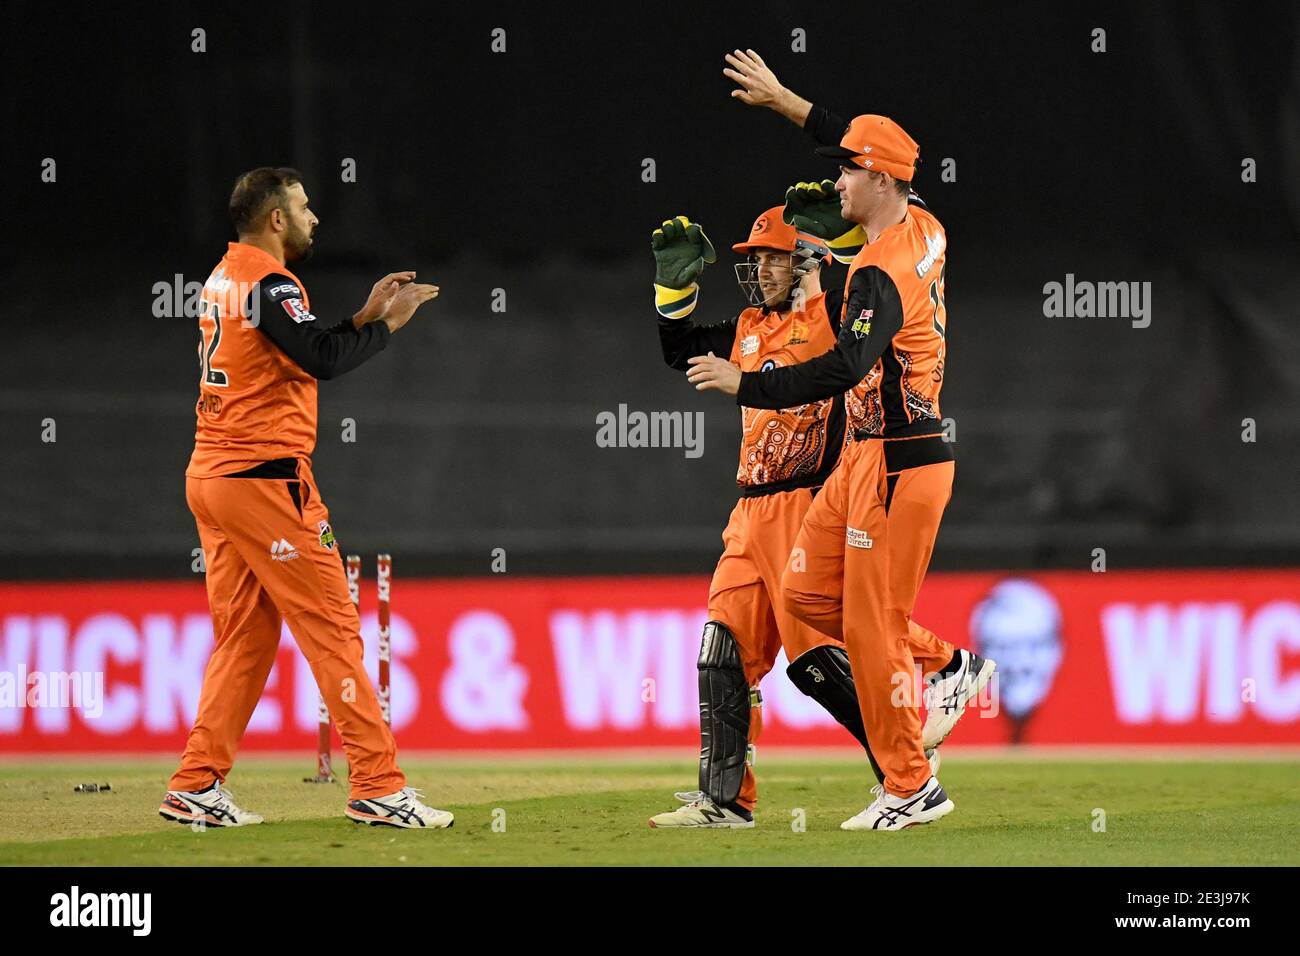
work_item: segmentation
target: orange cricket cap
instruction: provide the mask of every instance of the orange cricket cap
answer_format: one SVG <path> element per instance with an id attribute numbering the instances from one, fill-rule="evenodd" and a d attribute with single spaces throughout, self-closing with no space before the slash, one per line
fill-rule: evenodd
<path id="1" fill-rule="evenodd" d="M 894 178 L 908 182 L 913 180 L 919 160 L 919 146 L 894 120 L 880 115 L 868 114 L 855 117 L 844 134 L 838 147 L 817 147 L 816 154 L 835 160 L 840 165 L 857 167 L 890 174 Z"/>
<path id="2" fill-rule="evenodd" d="M 767 248 L 790 252 L 794 251 L 798 234 L 794 227 L 783 221 L 783 206 L 776 206 L 759 215 L 752 227 L 748 240 L 744 242 L 733 244 L 732 251 L 748 254 L 760 248 Z"/>

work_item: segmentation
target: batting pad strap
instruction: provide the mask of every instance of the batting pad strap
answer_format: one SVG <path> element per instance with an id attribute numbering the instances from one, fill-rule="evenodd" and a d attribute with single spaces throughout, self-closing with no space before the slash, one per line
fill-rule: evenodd
<path id="1" fill-rule="evenodd" d="M 698 301 L 698 294 L 699 288 L 697 283 L 692 283 L 683 289 L 674 289 L 654 283 L 656 309 L 660 316 L 671 319 L 683 318 L 693 311 Z"/>
<path id="2" fill-rule="evenodd" d="M 844 649 L 836 645 L 822 645 L 805 652 L 788 665 L 787 674 L 792 683 L 802 692 L 816 701 L 838 722 L 847 729 L 862 746 L 866 752 L 875 776 L 883 784 L 884 776 L 869 746 L 848 658 Z"/>

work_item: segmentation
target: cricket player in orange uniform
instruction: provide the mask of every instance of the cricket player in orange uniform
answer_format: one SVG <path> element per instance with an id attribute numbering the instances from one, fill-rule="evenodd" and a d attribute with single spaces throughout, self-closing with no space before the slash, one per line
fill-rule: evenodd
<path id="1" fill-rule="evenodd" d="M 835 349 L 812 361 L 763 375 L 745 373 L 709 355 L 692 358 L 689 378 L 699 387 L 734 394 L 742 405 L 774 407 L 836 393 L 868 376 L 869 391 L 851 426 L 854 439 L 841 464 L 807 515 L 796 545 L 808 556 L 806 569 L 789 568 L 782 582 L 788 608 L 805 620 L 844 636 L 869 741 L 885 777 L 871 806 L 841 825 L 846 829 L 897 830 L 938 819 L 954 807 L 925 758 L 925 744 L 938 745 L 969 702 L 992 677 L 994 663 L 960 649 L 931 679 L 926 737 L 909 689 L 916 664 L 911 647 L 917 626 L 909 618 L 951 488 L 953 454 L 942 434 L 938 397 L 942 385 L 946 314 L 942 300 L 947 238 L 938 220 L 910 196 L 920 148 L 894 121 L 869 114 L 850 123 L 838 145 L 817 150 L 841 165 L 841 176 L 835 186 L 845 220 L 862 224 L 866 243 L 852 262 L 845 288 L 844 312 Z M 752 53 L 727 74 L 745 79 L 757 58 Z"/>
<path id="2" fill-rule="evenodd" d="M 886 446 L 890 461 L 890 521 L 911 525 L 911 532 L 891 536 L 890 600 L 907 610 L 910 643 L 925 681 L 926 720 L 923 729 L 923 747 L 938 747 L 962 717 L 967 702 L 981 690 L 995 670 L 993 664 L 940 640 L 910 617 L 930 557 L 939 524 L 951 492 L 951 476 L 942 464 L 901 454 L 898 446 Z M 728 67 L 722 72 L 739 84 L 731 95 L 747 105 L 769 108 L 802 128 L 823 146 L 836 146 L 848 125 L 842 118 L 786 89 L 756 52 L 736 50 L 726 56 Z M 786 217 L 815 235 L 826 237 L 838 262 L 851 262 L 866 238 L 861 225 L 844 221 L 833 182 L 801 184 L 787 193 Z M 832 568 L 807 577 L 801 586 L 791 578 L 787 597 L 798 602 L 796 613 L 827 633 L 842 637 L 842 606 L 839 590 L 827 591 L 828 582 L 835 580 Z M 877 363 L 866 380 L 846 396 L 850 441 L 855 431 L 879 432 L 884 423 L 879 384 L 884 365 Z M 931 374 L 937 385 L 942 383 L 946 342 L 939 341 L 937 363 Z M 908 186 L 908 204 L 926 206 Z M 944 281 L 941 273 L 936 291 L 941 307 Z M 927 652 L 935 647 L 944 652 L 936 662 Z M 814 581 L 821 591 L 810 591 Z"/>
<path id="3" fill-rule="evenodd" d="M 889 512 L 891 522 L 909 525 L 909 532 L 890 536 L 890 600 L 906 610 L 915 662 L 925 677 L 926 720 L 923 729 L 923 745 L 927 749 L 941 745 L 962 715 L 968 701 L 982 689 L 993 672 L 993 664 L 940 640 L 910 617 L 930 558 L 939 524 L 951 492 L 951 469 L 944 462 L 903 454 L 899 445 L 885 446 L 891 456 Z M 756 52 L 736 50 L 726 56 L 728 67 L 722 72 L 739 85 L 730 95 L 747 105 L 769 108 L 802 128 L 823 146 L 836 146 L 848 125 L 842 118 L 786 89 Z M 787 193 L 786 217 L 812 234 L 825 237 L 838 261 L 851 263 L 866 239 L 862 225 L 845 220 L 833 182 L 799 184 Z M 801 579 L 787 577 L 787 599 L 798 604 L 795 613 L 825 632 L 842 638 L 842 586 L 837 586 L 839 568 L 833 564 Z M 855 432 L 879 433 L 884 425 L 880 386 L 884 365 L 877 362 L 866 379 L 846 395 L 849 440 Z M 938 328 L 937 361 L 931 375 L 937 387 L 943 382 L 946 309 Z M 909 185 L 906 189 L 908 205 L 926 206 Z M 944 286 L 942 270 L 934 292 L 941 307 Z M 936 387 L 933 408 L 937 419 L 938 391 Z"/>
<path id="4" fill-rule="evenodd" d="M 724 552 L 713 575 L 698 666 L 701 718 L 700 789 L 676 794 L 685 805 L 650 818 L 652 828 L 752 828 L 758 791 L 750 757 L 761 727 L 761 682 L 784 647 L 790 680 L 850 731 L 871 757 L 843 644 L 792 616 L 780 599 L 780 580 L 809 504 L 836 465 L 844 443 L 844 397 L 839 395 L 774 410 L 742 408 L 742 438 L 737 483 L 742 493 L 723 534 Z M 668 366 L 685 372 L 687 358 L 702 352 L 726 354 L 743 369 L 756 371 L 800 363 L 834 346 L 839 290 L 822 293 L 818 270 L 829 249 L 784 223 L 779 205 L 758 216 L 747 240 L 731 247 L 747 259 L 736 266 L 738 282 L 751 305 L 732 321 L 697 328 L 688 317 L 698 301 L 698 273 L 716 257 L 700 226 L 682 217 L 666 222 L 652 237 L 657 267 L 655 288 L 663 354 Z"/>
<path id="5" fill-rule="evenodd" d="M 395 743 L 363 665 L 359 618 L 350 598 L 340 553 L 310 466 L 317 428 L 317 381 L 349 372 L 384 349 L 420 305 L 438 295 L 436 286 L 414 283 L 415 272 L 392 273 L 377 282 L 363 308 L 352 318 L 323 329 L 312 311 L 306 289 L 285 263 L 309 258 L 317 219 L 309 207 L 300 174 L 288 168 L 259 168 L 239 177 L 231 197 L 230 211 L 238 236 L 204 285 L 199 326 L 200 391 L 194 452 L 186 472 L 186 498 L 195 518 L 206 562 L 206 581 L 216 643 L 206 669 L 197 715 L 178 769 L 170 781 L 159 814 L 173 821 L 217 827 L 262 823 L 262 817 L 238 807 L 223 786 L 275 659 L 284 620 L 306 658 L 340 734 L 349 765 L 350 795 L 344 814 L 357 822 L 411 828 L 444 828 L 453 824 L 452 814 L 423 805 L 397 764 Z"/>

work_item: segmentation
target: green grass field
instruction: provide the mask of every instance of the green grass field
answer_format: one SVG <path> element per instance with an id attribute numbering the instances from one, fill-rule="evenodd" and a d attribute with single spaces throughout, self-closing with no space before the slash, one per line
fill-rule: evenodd
<path id="1" fill-rule="evenodd" d="M 845 833 L 837 825 L 867 803 L 865 767 L 850 759 L 786 758 L 760 761 L 760 802 L 756 829 L 745 831 L 666 831 L 647 828 L 648 816 L 676 805 L 671 792 L 695 787 L 693 761 L 569 761 L 403 760 L 412 784 L 423 788 L 429 803 L 456 812 L 457 824 L 449 831 L 417 832 L 356 826 L 341 815 L 346 791 L 339 785 L 312 786 L 300 782 L 311 761 L 244 758 L 228 781 L 240 804 L 267 817 L 267 825 L 197 833 L 155 814 L 172 762 L 0 763 L 0 864 L 19 865 L 918 865 L 1296 865 L 1300 859 L 1300 761 L 1083 761 L 996 759 L 952 754 L 946 759 L 941 778 L 958 808 L 940 823 L 895 834 Z M 112 793 L 74 794 L 76 783 L 111 782 Z M 1105 811 L 1105 833 L 1092 828 L 1096 808 Z M 796 829 L 800 810 L 807 828 Z"/>

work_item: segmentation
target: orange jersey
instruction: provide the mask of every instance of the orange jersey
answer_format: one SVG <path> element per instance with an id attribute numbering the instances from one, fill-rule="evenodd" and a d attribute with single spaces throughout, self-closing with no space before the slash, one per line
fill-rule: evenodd
<path id="1" fill-rule="evenodd" d="M 902 324 L 866 377 L 845 396 L 850 430 L 881 435 L 914 425 L 913 430 L 926 430 L 926 422 L 941 420 L 940 397 L 944 371 L 946 316 L 944 301 L 944 275 L 946 267 L 946 233 L 936 217 L 923 206 L 909 203 L 905 220 L 883 231 L 876 241 L 864 246 L 852 263 L 846 281 L 846 302 L 855 271 L 868 267 L 880 268 L 892 281 L 901 304 Z M 845 313 L 844 322 L 850 326 L 862 319 L 860 306 L 856 315 Z"/>
<path id="2" fill-rule="evenodd" d="M 670 367 L 686 372 L 690 357 L 709 354 L 726 355 L 745 372 L 767 376 L 823 353 L 836 343 L 835 325 L 840 309 L 828 301 L 838 297 L 838 290 L 808 298 L 803 310 L 782 312 L 766 311 L 758 307 L 748 308 L 735 319 L 714 325 L 696 326 L 687 318 L 670 318 L 660 311 L 659 331 L 665 360 Z M 742 402 L 742 436 L 737 482 L 744 497 L 821 485 L 835 466 L 846 439 L 842 396 L 834 396 L 757 408 Z"/>
<path id="3" fill-rule="evenodd" d="M 845 393 L 845 408 L 847 423 L 846 440 L 852 441 L 854 431 L 861 431 L 879 433 L 883 427 L 883 419 L 878 388 L 882 373 L 881 364 L 878 360 L 868 374 L 861 382 Z"/>
<path id="4" fill-rule="evenodd" d="M 195 446 L 186 474 L 192 477 L 215 477 L 242 471 L 270 460 L 290 458 L 310 459 L 317 438 L 317 382 L 259 329 L 249 314 L 250 295 L 258 301 L 255 310 L 271 308 L 261 296 L 253 296 L 256 284 L 271 274 L 286 277 L 296 284 L 299 293 L 282 304 L 295 322 L 311 317 L 305 288 L 276 258 L 252 245 L 230 242 L 227 252 L 204 285 L 199 326 L 200 395 L 197 405 Z"/>
<path id="5" fill-rule="evenodd" d="M 836 399 L 829 398 L 778 410 L 742 407 L 742 435 L 737 482 L 746 491 L 762 486 L 798 487 L 806 483 L 820 484 L 836 462 L 842 444 L 843 414 Z M 835 336 L 823 293 L 809 299 L 804 310 L 780 313 L 756 308 L 746 309 L 738 318 L 730 359 L 744 371 L 764 372 L 806 361 L 834 346 Z"/>
<path id="6" fill-rule="evenodd" d="M 939 221 L 921 205 L 910 203 L 902 221 L 884 230 L 875 241 L 863 247 L 851 265 L 845 286 L 843 315 L 834 348 L 808 361 L 762 374 L 743 373 L 738 390 L 738 403 L 748 407 L 776 409 L 846 393 L 846 411 L 852 436 L 906 439 L 932 435 L 926 442 L 900 441 L 887 450 L 890 471 L 953 458 L 950 444 L 943 440 L 939 398 L 944 374 L 946 314 L 943 297 L 947 238 Z"/>

